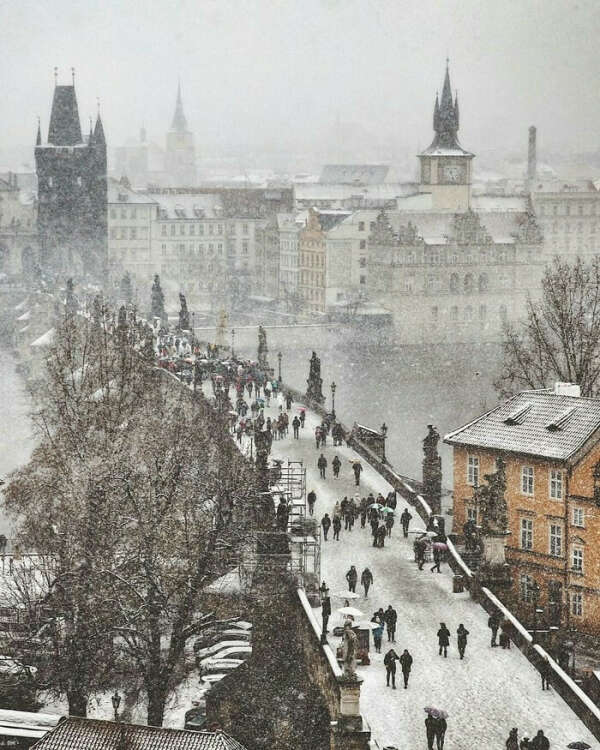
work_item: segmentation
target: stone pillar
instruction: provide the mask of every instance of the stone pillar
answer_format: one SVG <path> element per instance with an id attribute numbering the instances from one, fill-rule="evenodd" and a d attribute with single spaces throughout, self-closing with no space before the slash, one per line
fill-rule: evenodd
<path id="1" fill-rule="evenodd" d="M 483 558 L 485 562 L 491 566 L 504 565 L 506 561 L 505 552 L 506 540 L 511 532 L 498 532 L 496 533 L 488 533 L 483 536 Z"/>
<path id="2" fill-rule="evenodd" d="M 322 392 L 322 382 L 319 357 L 317 357 L 316 353 L 313 350 L 310 365 L 309 376 L 307 380 L 307 390 L 306 395 L 307 399 L 311 400 L 319 404 L 323 404 L 325 402 L 325 398 Z"/>
<path id="3" fill-rule="evenodd" d="M 337 721 L 332 722 L 332 731 L 331 746 L 332 750 L 369 750 L 369 744 L 371 736 L 370 727 L 362 717 L 360 711 L 360 687 L 363 679 L 355 675 L 350 676 L 345 674 L 337 679 L 340 690 L 340 711 Z"/>

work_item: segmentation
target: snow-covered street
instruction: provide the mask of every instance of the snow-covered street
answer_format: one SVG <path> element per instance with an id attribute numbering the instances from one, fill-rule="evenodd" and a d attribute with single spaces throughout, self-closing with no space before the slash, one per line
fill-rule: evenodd
<path id="1" fill-rule="evenodd" d="M 357 668 L 364 681 L 361 693 L 361 710 L 380 746 L 394 745 L 400 748 L 426 747 L 424 706 L 433 706 L 445 710 L 449 714 L 445 748 L 449 750 L 471 750 L 476 747 L 503 748 L 511 727 L 519 727 L 519 739 L 526 735 L 531 738 L 542 728 L 555 749 L 577 740 L 584 741 L 596 748 L 599 744 L 572 711 L 553 690 L 542 691 L 540 676 L 516 647 L 506 650 L 491 647 L 486 612 L 470 599 L 468 593 L 453 595 L 451 573 L 447 565 L 442 564 L 442 574 L 430 573 L 430 563 L 420 572 L 413 561 L 412 538 L 404 539 L 398 519 L 384 549 L 373 548 L 369 525 L 362 530 L 358 521 L 351 532 L 341 531 L 339 541 L 322 542 L 321 575 L 333 594 L 347 588 L 345 573 L 353 563 L 360 574 L 367 565 L 373 573 L 374 583 L 366 601 L 359 584 L 356 605 L 369 620 L 376 610 L 391 604 L 398 612 L 395 649 L 399 655 L 405 647 L 412 653 L 414 661 L 408 689 L 403 689 L 401 672 L 397 673 L 397 689 L 386 688 L 383 657 L 389 647 L 385 633 L 381 654 L 371 653 L 371 666 Z M 315 514 L 319 521 L 325 512 L 332 513 L 335 502 L 356 493 L 349 460 L 357 455 L 346 446 L 333 448 L 331 437 L 323 451 L 328 461 L 326 480 L 320 480 L 316 462 L 321 452 L 315 449 L 314 430 L 321 419 L 307 410 L 306 426 L 295 441 L 291 427 L 287 438 L 272 443 L 272 458 L 302 460 L 307 470 L 307 491 L 314 489 L 317 494 Z M 360 496 L 381 491 L 385 496 L 392 488 L 363 460 Z M 445 622 L 451 633 L 448 659 L 438 656 L 437 633 L 440 622 Z M 460 661 L 456 645 L 456 630 L 461 622 L 470 633 L 465 658 Z M 341 624 L 342 618 L 335 611 L 344 601 L 332 597 L 333 614 L 328 628 Z M 342 464 L 339 481 L 332 478 L 331 462 L 335 454 L 339 454 Z M 409 508 L 413 516 L 411 526 L 423 526 L 416 512 Z M 273 417 L 278 412 L 273 402 L 264 415 Z M 396 520 L 407 505 L 399 498 Z M 298 412 L 298 404 L 293 404 L 290 419 Z M 331 645 L 337 645 L 337 638 L 330 636 Z"/>

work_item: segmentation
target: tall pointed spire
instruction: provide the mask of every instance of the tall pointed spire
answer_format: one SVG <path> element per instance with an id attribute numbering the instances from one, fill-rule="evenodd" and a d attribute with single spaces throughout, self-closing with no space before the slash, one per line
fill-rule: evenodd
<path id="1" fill-rule="evenodd" d="M 38 124 L 36 140 L 36 146 L 40 146 L 42 145 L 41 132 L 41 128 L 40 119 L 38 116 Z"/>
<path id="2" fill-rule="evenodd" d="M 187 132 L 187 124 L 183 109 L 180 80 L 178 82 L 177 97 L 175 111 L 171 127 L 171 130 L 179 132 Z"/>
<path id="3" fill-rule="evenodd" d="M 94 132 L 94 145 L 105 145 L 106 143 L 101 117 L 98 111 Z"/>
<path id="4" fill-rule="evenodd" d="M 440 100 L 437 93 L 434 107 L 433 124 L 436 135 L 431 147 L 449 149 L 457 149 L 462 150 L 457 138 L 457 133 L 459 126 L 458 101 L 457 96 L 453 102 L 449 71 L 449 61 L 447 58 L 446 63 L 446 68 L 441 98 Z"/>

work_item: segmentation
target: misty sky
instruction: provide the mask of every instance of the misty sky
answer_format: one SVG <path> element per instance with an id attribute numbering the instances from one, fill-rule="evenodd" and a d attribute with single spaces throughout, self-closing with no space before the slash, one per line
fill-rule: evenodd
<path id="1" fill-rule="evenodd" d="M 237 148 L 304 151 L 332 137 L 336 116 L 386 145 L 412 153 L 430 144 L 433 99 L 442 84 L 446 54 L 450 57 L 452 82 L 459 92 L 462 144 L 472 150 L 525 151 L 528 125 L 537 124 L 542 149 L 597 150 L 600 125 L 600 4 L 599 0 L 287 0 L 129 0 L 51 0 L 1 0 L 0 42 L 3 51 L 0 149 L 33 142 L 38 114 L 46 137 L 55 65 L 59 67 L 59 82 L 67 83 L 74 65 L 82 125 L 86 128 L 98 96 L 110 146 L 120 145 L 144 123 L 150 139 L 162 144 L 171 120 L 178 76 L 182 83 L 186 114 L 201 155 L 215 145 Z"/>

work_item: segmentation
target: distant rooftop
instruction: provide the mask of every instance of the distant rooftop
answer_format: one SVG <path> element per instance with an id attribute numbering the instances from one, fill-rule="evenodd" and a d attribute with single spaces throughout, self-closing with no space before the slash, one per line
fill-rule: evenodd
<path id="1" fill-rule="evenodd" d="M 570 461 L 592 438 L 600 440 L 600 399 L 558 395 L 553 391 L 523 391 L 492 410 L 445 436 L 443 441 L 449 444 L 543 457 L 560 461 Z"/>
<path id="2" fill-rule="evenodd" d="M 345 165 L 340 165 L 330 164 L 323 167 L 319 180 L 320 183 L 368 185 L 385 183 L 389 170 L 389 165 L 355 165 L 351 164 Z"/>

